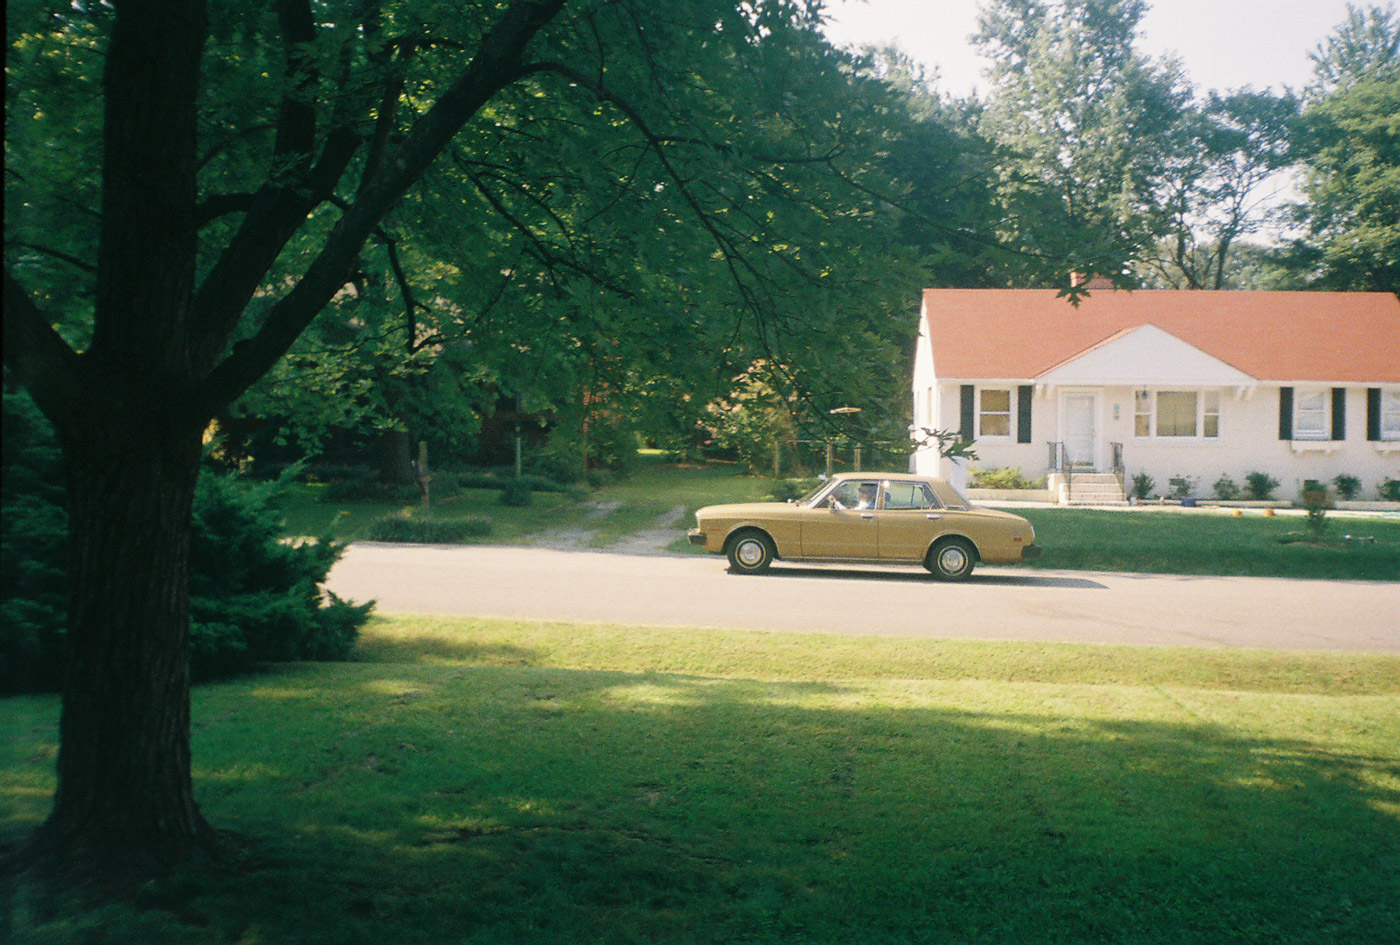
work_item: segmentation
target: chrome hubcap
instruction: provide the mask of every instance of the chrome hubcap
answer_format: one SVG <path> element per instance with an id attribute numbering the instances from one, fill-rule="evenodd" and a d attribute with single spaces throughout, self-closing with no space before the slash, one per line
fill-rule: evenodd
<path id="1" fill-rule="evenodd" d="M 764 556 L 764 550 L 761 542 L 753 539 L 742 540 L 737 549 L 737 557 L 741 564 L 747 567 L 753 567 L 759 564 Z"/>
<path id="2" fill-rule="evenodd" d="M 949 546 L 939 551 L 939 567 L 946 573 L 955 573 L 960 571 L 966 566 L 967 557 L 963 549 L 957 546 Z"/>

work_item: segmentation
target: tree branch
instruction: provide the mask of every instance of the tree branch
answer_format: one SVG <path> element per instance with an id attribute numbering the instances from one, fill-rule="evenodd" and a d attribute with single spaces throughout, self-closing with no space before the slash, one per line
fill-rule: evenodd
<path id="1" fill-rule="evenodd" d="M 202 228 L 220 217 L 250 210 L 257 195 L 252 193 L 217 194 L 198 203 L 195 213 L 197 226 Z"/>
<path id="2" fill-rule="evenodd" d="M 364 188 L 328 237 L 319 254 L 293 289 L 272 306 L 262 327 L 250 340 L 239 344 L 206 378 L 198 408 L 212 416 L 272 367 L 348 278 L 355 258 L 384 215 L 420 177 L 456 133 L 493 95 L 522 76 L 521 60 L 525 49 L 535 35 L 559 13 L 566 0 L 516 0 L 481 40 L 475 56 L 459 78 L 414 125 L 405 141 Z"/>
<path id="3" fill-rule="evenodd" d="M 88 262 L 70 254 L 44 246 L 28 242 L 15 240 L 7 244 L 12 247 L 28 249 L 49 257 L 63 261 L 87 273 L 91 274 L 96 272 L 96 267 Z"/>
<path id="4" fill-rule="evenodd" d="M 4 364 L 30 392 L 36 403 L 61 433 L 72 428 L 78 417 L 77 396 L 78 356 L 58 334 L 7 267 L 5 274 L 3 329 Z"/>

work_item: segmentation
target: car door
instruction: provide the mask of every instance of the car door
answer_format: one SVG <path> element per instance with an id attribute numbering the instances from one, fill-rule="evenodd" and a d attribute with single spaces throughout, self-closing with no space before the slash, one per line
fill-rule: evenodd
<path id="1" fill-rule="evenodd" d="M 873 560 L 878 557 L 878 524 L 875 500 L 870 501 L 871 508 L 857 508 L 862 488 L 869 490 L 872 497 L 878 493 L 878 480 L 849 479 L 841 482 L 828 496 L 828 500 L 836 500 L 821 507 L 807 510 L 802 525 L 802 557 L 809 558 L 865 559 Z"/>
<path id="2" fill-rule="evenodd" d="M 910 562 L 921 562 L 932 541 L 946 529 L 945 511 L 927 484 L 916 480 L 891 479 L 883 482 L 879 524 L 879 557 L 884 560 Z"/>

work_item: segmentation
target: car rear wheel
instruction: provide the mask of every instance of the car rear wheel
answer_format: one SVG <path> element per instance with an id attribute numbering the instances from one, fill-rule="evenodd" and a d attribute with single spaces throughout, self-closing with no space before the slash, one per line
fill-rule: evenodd
<path id="1" fill-rule="evenodd" d="M 749 574 L 762 573 L 768 569 L 775 557 L 775 552 L 770 539 L 763 532 L 753 531 L 746 531 L 737 534 L 729 540 L 726 550 L 731 570 L 736 573 Z"/>
<path id="2" fill-rule="evenodd" d="M 969 541 L 959 538 L 953 538 L 940 542 L 931 548 L 925 560 L 925 567 L 939 579 L 946 581 L 963 581 L 969 577 L 976 565 L 976 551 Z"/>

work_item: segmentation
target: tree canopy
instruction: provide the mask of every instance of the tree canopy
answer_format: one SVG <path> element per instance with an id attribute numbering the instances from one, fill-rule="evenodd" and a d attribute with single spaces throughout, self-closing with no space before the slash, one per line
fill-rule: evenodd
<path id="1" fill-rule="evenodd" d="M 1349 17 L 1313 54 L 1315 82 L 1308 88 L 1295 145 L 1304 169 L 1303 189 L 1307 201 L 1298 208 L 1298 219 L 1306 228 L 1306 235 L 1295 243 L 1286 264 L 1310 286 L 1340 290 L 1400 291 L 1400 21 L 1392 7 L 1349 8 Z"/>
<path id="2" fill-rule="evenodd" d="M 35 849 L 78 873 L 157 870 L 205 848 L 214 836 L 192 800 L 188 744 L 190 511 L 205 426 L 293 353 L 274 396 L 299 396 L 310 363 L 327 370 L 331 397 L 351 392 L 352 408 L 402 419 L 405 399 L 433 399 L 433 385 L 475 384 L 582 405 L 692 388 L 762 365 L 779 396 L 874 401 L 893 391 L 908 348 L 907 286 L 924 280 L 893 236 L 902 189 L 880 162 L 917 129 L 885 86 L 819 37 L 819 0 L 676 0 L 663 6 L 618 0 L 520 0 L 449 6 L 412 0 L 284 0 L 268 8 L 223 0 L 82 5 L 32 0 L 10 6 L 5 365 L 53 423 L 63 454 L 74 553 L 58 793 Z"/>

